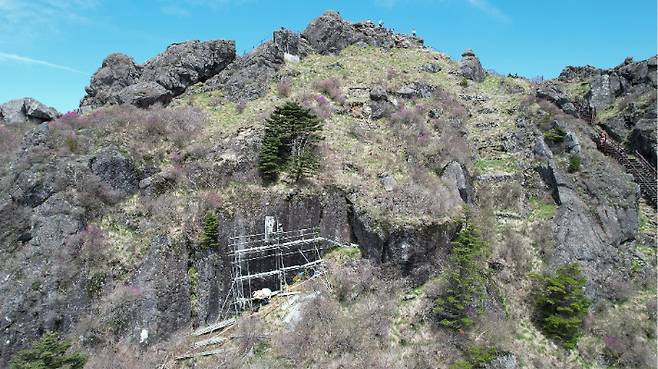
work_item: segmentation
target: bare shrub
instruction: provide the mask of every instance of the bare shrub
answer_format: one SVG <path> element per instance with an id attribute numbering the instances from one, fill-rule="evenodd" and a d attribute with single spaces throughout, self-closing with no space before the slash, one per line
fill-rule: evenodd
<path id="1" fill-rule="evenodd" d="M 187 145 L 207 122 L 207 117 L 202 109 L 189 106 L 165 107 L 157 104 L 146 110 L 129 105 L 118 105 L 100 109 L 80 118 L 84 124 L 94 128 L 103 136 L 110 136 L 115 132 L 123 130 L 129 131 L 136 139 L 130 143 L 134 145 L 141 145 L 140 149 L 146 144 L 158 144 L 163 140 L 172 142 L 176 147 L 181 148 Z"/>
<path id="2" fill-rule="evenodd" d="M 4 155 L 10 153 L 18 147 L 19 142 L 17 132 L 16 132 L 8 127 L 0 125 L 0 155 Z"/>
<path id="3" fill-rule="evenodd" d="M 392 68 L 389 68 L 386 73 L 386 77 L 389 81 L 394 79 L 398 77 L 400 74 L 401 73 L 397 70 Z"/>
<path id="4" fill-rule="evenodd" d="M 453 160 L 466 165 L 471 161 L 473 154 L 466 138 L 466 133 L 458 122 L 452 122 L 448 123 L 435 120 L 433 123 L 439 132 L 439 136 L 436 145 L 439 148 L 436 156 L 442 159 L 440 163 L 440 167 Z"/>
<path id="5" fill-rule="evenodd" d="M 402 104 L 398 110 L 392 114 L 390 119 L 394 127 L 398 127 L 400 129 L 406 129 L 411 126 L 414 126 L 418 128 L 426 122 L 426 116 L 427 112 L 425 108 L 421 105 L 417 105 L 413 107 L 407 107 L 406 105 Z"/>
<path id="6" fill-rule="evenodd" d="M 292 87 L 292 81 L 287 77 L 283 77 L 278 81 L 277 86 L 277 92 L 280 97 L 289 97 L 291 93 Z"/>
<path id="7" fill-rule="evenodd" d="M 247 104 L 245 101 L 241 101 L 236 104 L 236 112 L 237 110 L 238 114 L 242 114 L 245 110 L 247 106 Z"/>
<path id="8" fill-rule="evenodd" d="M 466 117 L 467 113 L 466 107 L 459 101 L 455 95 L 441 88 L 437 88 L 433 95 L 432 108 L 437 109 L 437 113 L 441 119 L 445 120 L 448 119 L 463 119 Z"/>
<path id="9" fill-rule="evenodd" d="M 534 245 L 545 262 L 551 259 L 555 250 L 555 240 L 551 221 L 544 221 L 536 224 L 532 227 L 531 232 L 531 236 Z"/>
<path id="10" fill-rule="evenodd" d="M 387 352 L 395 301 L 392 297 L 390 283 L 383 281 L 378 270 L 367 261 L 351 261 L 346 263 L 336 262 L 330 265 L 331 271 L 327 274 L 333 294 L 322 288 L 318 291 L 318 295 L 314 300 L 303 305 L 300 317 L 291 330 L 282 332 L 273 338 L 273 346 L 277 354 L 288 361 L 294 367 L 312 367 L 316 368 L 339 367 L 363 368 L 384 367 L 392 362 Z M 342 310 L 337 298 L 341 298 L 350 307 Z"/>
<path id="11" fill-rule="evenodd" d="M 346 98 L 342 90 L 341 82 L 335 78 L 330 78 L 322 80 L 316 81 L 313 84 L 314 89 L 319 92 L 330 97 L 334 101 L 339 104 L 344 105 L 346 102 Z"/>
<path id="12" fill-rule="evenodd" d="M 263 325 L 258 318 L 251 316 L 247 316 L 238 321 L 234 332 L 232 336 L 236 345 L 237 353 L 242 357 L 249 355 L 253 355 L 254 350 L 260 345 L 264 344 L 269 339 L 269 335 L 265 330 Z"/>
<path id="13" fill-rule="evenodd" d="M 508 265 L 512 265 L 516 271 L 516 274 L 522 276 L 527 274 L 531 268 L 531 255 L 528 249 L 531 245 L 527 245 L 523 238 L 510 227 L 507 227 L 503 229 L 501 242 L 496 247 L 498 256 L 505 260 Z"/>
<path id="14" fill-rule="evenodd" d="M 153 353 L 141 352 L 137 350 L 132 346 L 127 344 L 120 343 L 105 346 L 101 349 L 90 356 L 85 369 L 127 369 L 156 368 L 161 367 L 162 361 L 162 355 L 158 353 Z"/>
<path id="15" fill-rule="evenodd" d="M 346 265 L 335 263 L 330 264 L 329 269 L 329 280 L 333 291 L 338 301 L 342 303 L 348 303 L 353 302 L 366 293 L 377 287 L 377 280 L 379 279 L 378 270 L 369 261 L 362 261 L 364 262 L 352 263 Z"/>

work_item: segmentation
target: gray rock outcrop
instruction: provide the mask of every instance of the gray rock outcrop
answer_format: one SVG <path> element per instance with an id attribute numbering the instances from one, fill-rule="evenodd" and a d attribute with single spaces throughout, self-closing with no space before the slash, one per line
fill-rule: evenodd
<path id="1" fill-rule="evenodd" d="M 9 101 L 0 105 L 0 123 L 3 123 L 7 125 L 15 125 L 27 123 L 40 124 L 40 123 L 53 120 L 62 115 L 57 110 L 29 97 Z"/>
<path id="2" fill-rule="evenodd" d="M 312 21 L 304 31 L 303 36 L 318 53 L 323 54 L 336 54 L 347 47 L 353 45 L 358 44 L 388 48 L 423 48 L 423 42 L 420 38 L 397 34 L 386 28 L 382 27 L 378 27 L 373 23 L 369 22 L 351 23 L 343 20 L 339 13 L 330 11 Z"/>
<path id="3" fill-rule="evenodd" d="M 118 96 L 123 89 L 138 82 L 141 73 L 142 67 L 136 64 L 132 58 L 124 54 L 118 53 L 114 53 L 107 56 L 102 63 L 101 68 L 96 71 L 92 77 L 89 86 L 85 88 L 86 95 L 82 100 L 80 104 L 81 108 L 93 108 L 108 104 L 115 104 L 119 103 Z"/>
<path id="4" fill-rule="evenodd" d="M 264 43 L 248 54 L 239 58 L 226 69 L 205 83 L 204 89 L 208 91 L 221 89 L 230 101 L 236 102 L 252 100 L 262 96 L 266 93 L 269 83 L 285 63 L 285 55 L 293 55 L 303 58 L 313 51 L 306 41 L 299 34 L 283 29 L 273 33 L 273 39 Z"/>
<path id="5" fill-rule="evenodd" d="M 170 45 L 164 52 L 149 60 L 144 64 L 140 82 L 155 82 L 176 96 L 184 92 L 187 87 L 198 82 L 203 82 L 222 71 L 225 67 L 235 59 L 235 43 L 232 41 L 216 40 L 203 42 L 195 40 Z"/>
<path id="6" fill-rule="evenodd" d="M 117 150 L 113 148 L 109 148 L 102 151 L 90 160 L 89 165 L 92 172 L 98 176 L 113 189 L 128 194 L 136 192 L 139 186 L 139 175 L 132 161 Z"/>
<path id="7" fill-rule="evenodd" d="M 172 97 L 182 94 L 190 86 L 196 83 L 205 81 L 219 73 L 235 59 L 235 42 L 223 40 L 202 41 L 194 40 L 170 45 L 164 52 L 149 60 L 143 65 L 135 64 L 131 57 L 121 54 L 111 54 L 104 60 L 100 69 L 92 76 L 90 84 L 86 89 L 87 94 L 80 103 L 80 107 L 83 112 L 108 104 L 132 104 L 143 108 L 156 103 L 168 104 Z"/>
<path id="8" fill-rule="evenodd" d="M 460 61 L 459 66 L 461 73 L 463 77 L 476 82 L 483 82 L 486 76 L 486 73 L 481 64 L 479 60 L 471 49 L 466 49 L 462 54 L 462 58 Z"/>
<path id="9" fill-rule="evenodd" d="M 545 99 L 553 103 L 562 109 L 566 113 L 571 115 L 576 116 L 578 112 L 574 104 L 569 98 L 561 89 L 557 84 L 550 82 L 545 82 L 536 89 L 536 93 L 537 97 Z"/>

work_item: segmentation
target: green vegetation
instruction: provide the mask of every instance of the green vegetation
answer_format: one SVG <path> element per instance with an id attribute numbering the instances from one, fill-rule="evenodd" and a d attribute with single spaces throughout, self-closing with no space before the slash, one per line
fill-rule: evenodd
<path id="1" fill-rule="evenodd" d="M 510 173 L 515 171 L 514 162 L 509 158 L 500 158 L 498 159 L 479 159 L 474 162 L 474 167 L 481 172 L 485 172 L 498 171 Z"/>
<path id="2" fill-rule="evenodd" d="M 218 218 L 214 212 L 210 211 L 206 215 L 200 242 L 199 247 L 200 250 L 216 249 L 220 247 L 218 240 Z"/>
<path id="3" fill-rule="evenodd" d="M 446 292 L 435 300 L 433 311 L 440 320 L 441 325 L 455 329 L 461 329 L 469 327 L 474 323 L 473 316 L 477 311 L 474 307 L 481 298 L 484 291 L 487 276 L 484 264 L 489 252 L 489 248 L 472 225 L 468 224 L 461 231 L 451 251 L 450 260 L 452 266 L 447 273 L 448 285 Z"/>
<path id="4" fill-rule="evenodd" d="M 459 82 L 459 86 L 463 87 L 467 87 L 468 85 L 468 80 L 465 78 L 461 78 L 463 79 Z"/>
<path id="5" fill-rule="evenodd" d="M 560 127 L 556 127 L 544 132 L 544 138 L 551 141 L 556 142 L 563 142 L 566 135 L 566 131 Z"/>
<path id="6" fill-rule="evenodd" d="M 576 347 L 577 342 L 581 335 L 581 327 L 591 302 L 584 294 L 584 288 L 586 281 L 581 275 L 580 267 L 576 264 L 569 264 L 558 269 L 555 274 L 533 275 L 533 279 L 538 282 L 538 289 L 536 293 L 536 308 L 537 320 L 540 328 L 546 336 L 560 343 L 567 349 L 572 349 Z"/>
<path id="7" fill-rule="evenodd" d="M 90 298 L 94 298 L 101 295 L 106 278 L 106 274 L 103 272 L 95 272 L 89 279 L 86 287 L 87 293 Z"/>
<path id="8" fill-rule="evenodd" d="M 317 143 L 322 139 L 318 133 L 322 128 L 320 120 L 309 110 L 292 101 L 276 108 L 265 124 L 265 134 L 259 154 L 259 169 L 263 178 L 266 182 L 274 182 L 282 172 L 287 171 L 295 182 L 312 174 L 318 167 Z"/>
<path id="9" fill-rule="evenodd" d="M 529 199 L 529 205 L 531 212 L 529 216 L 529 220 L 533 221 L 538 220 L 542 220 L 544 221 L 552 219 L 555 215 L 557 209 L 557 205 L 553 201 L 547 202 L 542 202 L 536 197 L 534 196 Z"/>
<path id="10" fill-rule="evenodd" d="M 570 173 L 574 173 L 580 170 L 581 163 L 581 159 L 578 155 L 574 155 L 570 157 L 569 165 L 567 171 Z"/>
<path id="11" fill-rule="evenodd" d="M 469 349 L 466 353 L 464 359 L 460 359 L 455 362 L 448 367 L 451 369 L 474 369 L 485 368 L 485 365 L 495 359 L 499 354 L 498 350 L 494 347 L 484 347 L 474 346 Z"/>
<path id="12" fill-rule="evenodd" d="M 194 266 L 190 266 L 187 271 L 190 291 L 190 299 L 192 311 L 195 312 L 198 306 L 198 271 Z"/>
<path id="13" fill-rule="evenodd" d="M 47 333 L 38 340 L 33 343 L 31 347 L 17 352 L 13 356 L 10 361 L 9 369 L 82 369 L 85 365 L 87 360 L 87 356 L 77 350 L 69 354 L 66 353 L 72 345 L 68 342 L 60 339 L 57 333 Z"/>
<path id="14" fill-rule="evenodd" d="M 328 252 L 325 258 L 329 258 L 344 259 L 342 258 L 351 259 L 357 259 L 361 257 L 361 250 L 357 247 L 336 247 Z"/>

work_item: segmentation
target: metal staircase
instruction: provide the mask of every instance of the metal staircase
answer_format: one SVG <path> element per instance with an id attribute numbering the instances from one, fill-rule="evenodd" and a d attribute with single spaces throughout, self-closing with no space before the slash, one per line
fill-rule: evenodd
<path id="1" fill-rule="evenodd" d="M 605 154 L 614 158 L 620 162 L 627 172 L 633 176 L 635 182 L 640 186 L 641 192 L 647 201 L 655 210 L 657 203 L 657 180 L 658 176 L 655 168 L 645 159 L 636 150 L 634 154 L 628 154 L 624 148 L 610 138 L 603 135 L 604 138 L 598 140 L 597 145 L 598 149 Z"/>

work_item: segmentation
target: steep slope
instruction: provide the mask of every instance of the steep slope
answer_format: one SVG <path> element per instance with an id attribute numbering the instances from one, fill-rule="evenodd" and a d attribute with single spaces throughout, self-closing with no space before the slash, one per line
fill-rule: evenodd
<path id="1" fill-rule="evenodd" d="M 590 76 L 565 77 L 537 87 L 525 79 L 485 74 L 474 52 L 466 51 L 460 62 L 422 46 L 422 41 L 365 23 L 352 24 L 329 12 L 313 22 L 302 35 L 284 30 L 246 56 L 233 61 L 224 55 L 199 61 L 205 71 L 192 78 L 177 67 L 168 70 L 166 53 L 139 67 L 123 56 L 110 56 L 92 79 L 84 115 L 70 114 L 30 130 L 17 150 L 7 150 L 13 159 L 1 181 L 0 214 L 1 323 L 0 366 L 5 365 L 10 355 L 49 329 L 64 332 L 93 357 L 88 366 L 145 367 L 188 365 L 170 360 L 191 329 L 217 320 L 230 279 L 225 248 L 206 250 L 198 247 L 203 219 L 209 209 L 219 216 L 219 245 L 227 246 L 230 237 L 260 232 L 265 215 L 277 216 L 286 231 L 319 225 L 322 234 L 341 242 L 358 244 L 364 260 L 339 259 L 329 267 L 328 285 L 313 285 L 303 292 L 309 296 L 296 325 L 283 323 L 286 314 L 241 322 L 233 353 L 198 361 L 196 365 L 259 367 L 448 367 L 473 345 L 497 345 L 502 354 L 488 368 L 541 367 L 650 367 L 656 351 L 637 347 L 655 347 L 655 233 L 655 211 L 645 206 L 631 177 L 614 160 L 596 151 L 596 127 L 580 118 L 600 93 L 585 93 Z M 257 161 L 265 121 L 275 107 L 295 99 L 323 118 L 322 166 L 316 175 L 301 183 L 280 182 L 266 187 L 258 176 Z M 461 333 L 441 327 L 432 314 L 433 300 L 444 286 L 452 244 L 467 215 L 477 225 L 488 246 L 486 293 L 475 327 Z M 579 263 L 587 280 L 586 293 L 594 302 L 583 339 L 576 349 L 568 352 L 543 336 L 533 321 L 531 272 L 551 271 L 573 261 Z M 655 102 L 655 58 L 645 62 L 647 72 L 595 72 L 596 76 L 621 73 L 630 81 L 625 100 Z M 144 82 L 164 87 L 167 100 L 108 100 L 104 98 Z M 257 328 L 264 333 L 244 346 L 241 338 Z M 118 77 L 104 84 L 105 67 Z M 605 109 L 613 120 L 626 109 Z M 289 352 L 307 342 L 305 355 Z M 145 73 L 148 64 L 166 79 Z M 140 109 L 159 101 L 169 105 Z M 597 119 L 607 119 L 597 104 Z"/>

